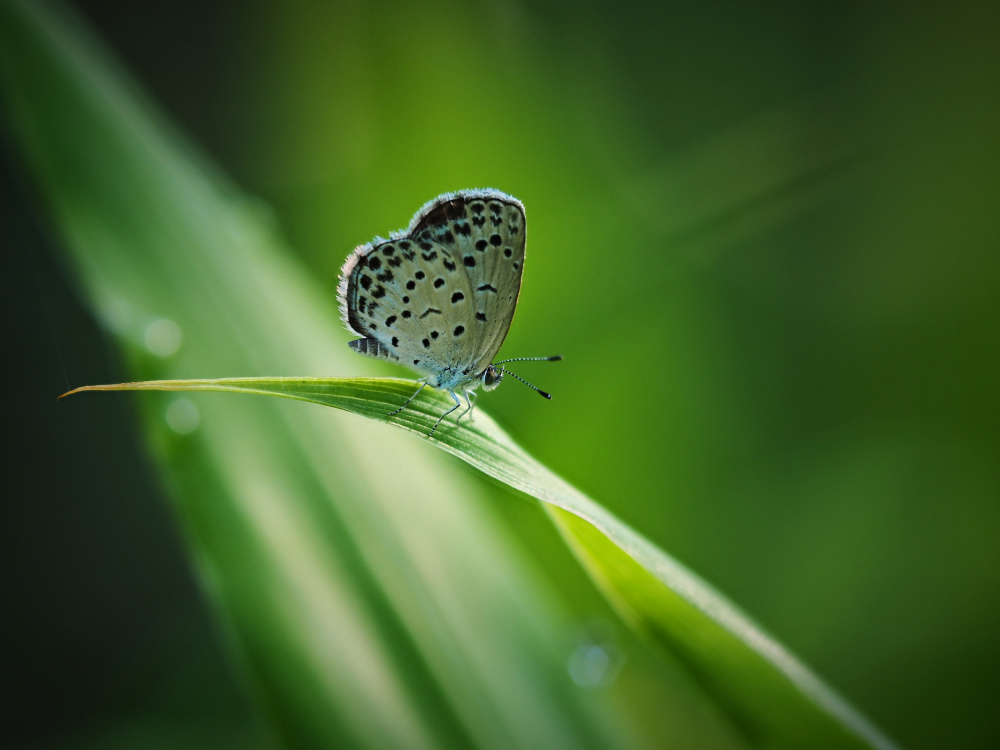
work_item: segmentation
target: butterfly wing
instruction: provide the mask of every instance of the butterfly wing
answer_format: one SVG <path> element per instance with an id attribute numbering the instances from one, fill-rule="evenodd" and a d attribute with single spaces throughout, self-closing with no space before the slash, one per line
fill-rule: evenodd
<path id="1" fill-rule="evenodd" d="M 410 231 L 417 235 L 428 233 L 435 240 L 448 246 L 461 264 L 467 278 L 472 297 L 465 300 L 468 304 L 467 317 L 475 334 L 469 365 L 474 376 L 479 375 L 493 360 L 509 331 L 519 295 L 525 252 L 525 207 L 516 199 L 497 190 L 471 190 L 441 196 L 430 203 L 414 217 Z"/>
<path id="2" fill-rule="evenodd" d="M 518 200 L 492 189 L 445 194 L 432 201 L 417 213 L 406 232 L 395 233 L 390 240 L 377 239 L 356 249 L 342 269 L 338 294 L 342 316 L 349 329 L 365 338 L 349 343 L 360 354 L 397 361 L 430 377 L 432 386 L 452 387 L 476 377 L 491 363 L 509 329 L 519 293 L 525 248 L 524 209 Z"/>
<path id="3" fill-rule="evenodd" d="M 339 293 L 342 315 L 349 329 L 365 338 L 349 343 L 359 353 L 398 362 L 433 378 L 433 386 L 441 382 L 441 375 L 454 371 L 463 348 L 462 338 L 466 332 L 451 324 L 453 296 L 462 299 L 471 296 L 467 278 L 446 248 L 428 240 L 416 241 L 405 235 L 393 240 L 378 240 L 358 248 L 347 261 L 342 271 Z"/>

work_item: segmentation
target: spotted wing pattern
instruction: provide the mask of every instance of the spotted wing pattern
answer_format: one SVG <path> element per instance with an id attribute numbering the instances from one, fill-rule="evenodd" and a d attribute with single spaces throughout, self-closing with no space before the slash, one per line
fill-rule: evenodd
<path id="1" fill-rule="evenodd" d="M 397 361 L 429 377 L 431 386 L 453 388 L 480 375 L 493 360 L 509 329 L 519 294 L 525 251 L 525 213 L 520 201 L 496 190 L 473 190 L 441 195 L 418 211 L 407 230 L 395 233 L 387 240 L 379 238 L 356 249 L 342 269 L 338 291 L 342 317 L 350 330 L 365 338 L 349 343 L 360 354 Z"/>

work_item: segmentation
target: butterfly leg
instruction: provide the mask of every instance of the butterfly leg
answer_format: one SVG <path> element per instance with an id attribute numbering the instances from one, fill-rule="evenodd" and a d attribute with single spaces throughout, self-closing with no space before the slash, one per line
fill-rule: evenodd
<path id="1" fill-rule="evenodd" d="M 428 438 L 432 436 L 444 418 L 457 409 L 461 407 L 461 402 L 454 391 L 449 390 L 448 392 L 452 397 L 456 405 L 441 415 L 428 435 Z"/>
<path id="2" fill-rule="evenodd" d="M 469 397 L 469 392 L 465 390 L 465 401 L 468 405 L 462 413 L 458 415 L 458 418 L 454 421 L 461 422 L 463 417 L 471 411 L 472 411 L 472 401 Z"/>
<path id="3" fill-rule="evenodd" d="M 466 391 L 464 394 L 468 405 L 465 411 L 460 414 L 456 421 L 459 422 L 467 413 L 469 416 L 469 420 L 472 421 L 472 414 L 475 404 L 475 399 L 479 395 L 475 392 Z"/>
<path id="4" fill-rule="evenodd" d="M 417 396 L 423 389 L 427 384 L 427 380 L 421 382 L 421 384 L 417 390 L 407 401 L 404 405 L 397 409 L 389 413 L 385 416 L 392 416 L 400 412 L 408 406 Z"/>

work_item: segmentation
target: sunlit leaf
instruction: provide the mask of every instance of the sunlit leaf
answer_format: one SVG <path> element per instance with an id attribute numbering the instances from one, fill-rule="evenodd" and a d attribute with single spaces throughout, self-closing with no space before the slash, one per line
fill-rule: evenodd
<path id="1" fill-rule="evenodd" d="M 630 622 L 683 663 L 728 713 L 753 744 L 760 747 L 889 748 L 894 745 L 788 652 L 713 589 L 673 559 L 531 457 L 480 410 L 473 421 L 444 422 L 431 437 L 428 432 L 451 403 L 446 394 L 425 389 L 405 410 L 391 416 L 413 393 L 417 384 L 407 380 L 372 378 L 233 378 L 212 380 L 157 381 L 85 387 L 73 392 L 104 390 L 217 391 L 277 396 L 326 405 L 392 424 L 422 436 L 493 477 L 546 503 L 554 521 L 597 583 Z"/>

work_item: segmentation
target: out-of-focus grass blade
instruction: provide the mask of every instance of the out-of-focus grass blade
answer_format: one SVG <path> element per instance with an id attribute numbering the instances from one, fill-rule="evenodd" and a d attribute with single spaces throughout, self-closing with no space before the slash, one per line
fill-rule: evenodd
<path id="1" fill-rule="evenodd" d="M 734 721 L 752 744 L 759 747 L 844 748 L 891 748 L 895 745 L 816 677 L 792 655 L 717 592 L 661 550 L 532 458 L 486 415 L 478 411 L 473 422 L 444 422 L 429 440 L 486 473 L 545 502 L 552 519 L 594 579 L 629 622 L 683 663 Z M 445 394 L 426 389 L 403 411 L 390 417 L 388 413 L 400 407 L 415 391 L 415 381 L 377 378 L 235 378 L 212 380 L 162 381 L 86 387 L 77 390 L 209 390 L 272 395 L 318 403 L 390 423 L 424 436 L 452 402 Z"/>
<path id="2" fill-rule="evenodd" d="M 525 565 L 523 554 L 479 502 L 475 490 L 442 455 L 363 420 L 347 423 L 330 410 L 306 409 L 271 399 L 238 400 L 193 395 L 183 400 L 152 393 L 141 400 L 145 436 L 154 450 L 186 534 L 191 556 L 248 684 L 283 743 L 296 747 L 442 748 L 619 747 L 629 743 L 603 709 L 572 684 L 567 673 L 562 624 Z M 347 349 L 331 299 L 283 253 L 263 208 L 248 200 L 177 137 L 77 21 L 43 3 L 0 0 L 0 82 L 13 145 L 30 173 L 92 309 L 120 343 L 128 370 L 138 378 L 269 372 L 351 373 L 368 365 Z"/>

